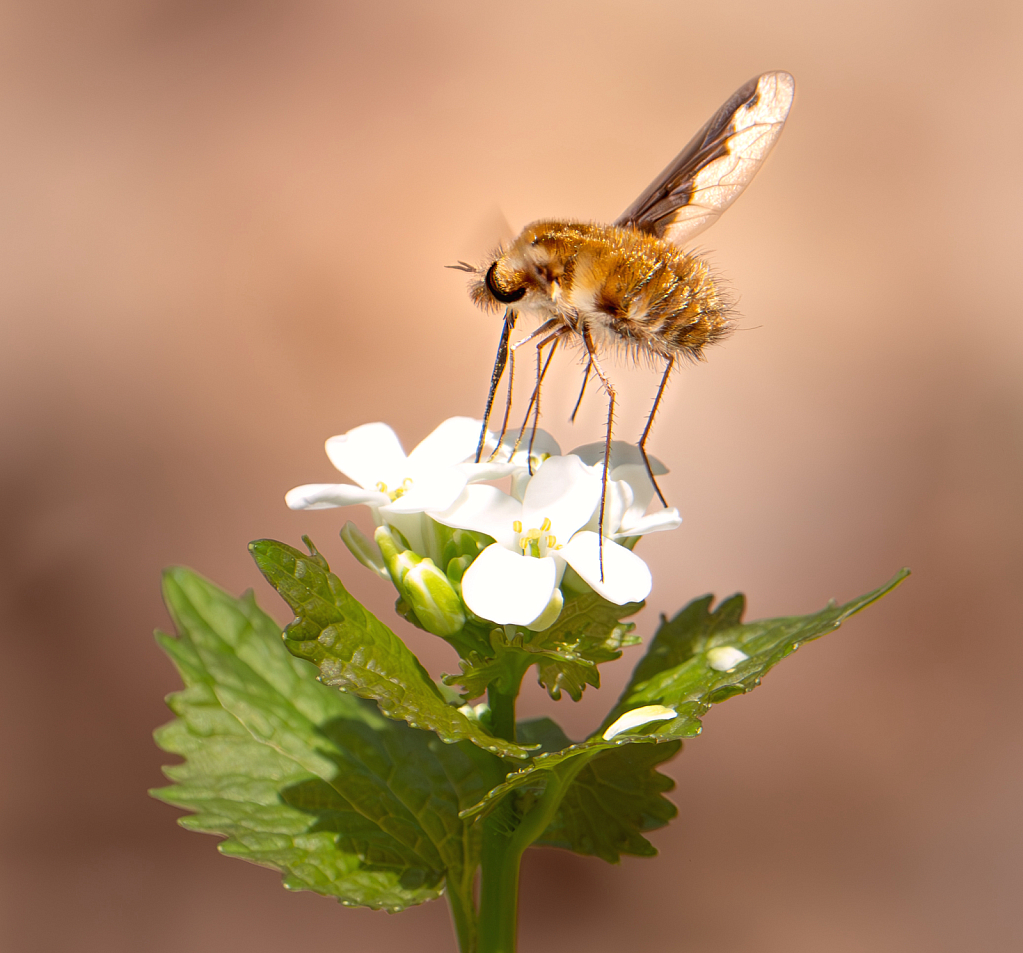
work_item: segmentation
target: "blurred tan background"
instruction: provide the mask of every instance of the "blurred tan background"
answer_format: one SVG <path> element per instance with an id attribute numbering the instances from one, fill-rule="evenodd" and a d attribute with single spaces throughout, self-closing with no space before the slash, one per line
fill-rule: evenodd
<path id="1" fill-rule="evenodd" d="M 0 948 L 6 951 L 450 951 L 454 946 L 441 902 L 390 917 L 282 891 L 277 874 L 216 855 L 214 840 L 177 829 L 174 809 L 146 798 L 168 759 L 150 741 L 178 679 L 149 636 L 167 622 L 158 593 L 161 567 L 184 562 L 287 618 L 245 553 L 249 538 L 313 536 L 354 591 L 394 626 L 391 591 L 351 561 L 336 535 L 348 512 L 288 513 L 281 496 L 291 485 L 333 479 L 322 440 L 371 419 L 392 422 L 410 448 L 446 415 L 480 414 L 500 322 L 474 310 L 450 261 L 479 255 L 499 235 L 500 209 L 515 229 L 540 216 L 613 219 L 738 85 L 767 68 L 792 70 L 799 88 L 787 132 L 749 193 L 700 241 L 739 296 L 743 331 L 673 383 L 652 447 L 673 470 L 663 485 L 686 519 L 681 530 L 642 543 L 657 580 L 640 631 L 702 592 L 748 592 L 751 617 L 809 611 L 873 588 L 905 564 L 916 574 L 886 601 L 782 665 L 755 694 L 712 711 L 704 731 L 671 766 L 681 818 L 653 838 L 662 855 L 613 867 L 556 851 L 533 852 L 524 867 L 522 951 L 672 950 L 687 953 L 910 953 L 1021 949 L 1022 749 L 1019 677 L 1023 506 L 1023 330 L 1020 285 L 1023 9 L 1018 2 L 606 2 L 371 4 L 221 0 L 33 1 L 0 6 L 2 361 Z M 531 685 L 522 714 L 554 713 L 577 738 L 594 725 L 621 687 L 636 656 L 604 670 L 605 690 L 555 705 Z M 553 368 L 545 421 L 567 448 L 600 438 L 600 400 L 590 400 L 574 429 L 566 423 L 579 373 L 568 358 Z M 657 377 L 624 370 L 620 436 L 634 439 Z M 444 646 L 401 627 L 435 673 L 455 666 Z"/>

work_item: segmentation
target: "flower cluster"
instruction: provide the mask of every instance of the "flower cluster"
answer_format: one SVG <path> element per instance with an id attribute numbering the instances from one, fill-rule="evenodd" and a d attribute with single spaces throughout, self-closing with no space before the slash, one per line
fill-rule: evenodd
<path id="1" fill-rule="evenodd" d="M 682 520 L 674 507 L 646 514 L 655 490 L 637 447 L 616 441 L 612 445 L 601 538 L 598 534 L 604 458 L 604 444 L 589 444 L 563 455 L 555 440 L 543 430 L 511 435 L 498 445 L 495 435 L 487 434 L 485 462 L 473 462 L 482 422 L 457 416 L 445 421 L 406 456 L 394 431 L 383 423 L 370 423 L 326 440 L 326 451 L 333 465 L 355 484 L 307 484 L 289 491 L 285 500 L 292 509 L 313 509 L 359 504 L 369 505 L 377 528 L 372 541 L 349 522 L 340 534 L 359 562 L 392 581 L 425 629 L 445 637 L 457 633 L 465 622 L 466 612 L 492 623 L 542 631 L 556 622 L 563 604 L 562 584 L 568 572 L 608 601 L 620 605 L 645 600 L 652 586 L 649 568 L 632 550 L 640 535 L 676 528 Z M 651 458 L 654 473 L 668 472 Z M 507 491 L 493 484 L 508 479 Z"/>

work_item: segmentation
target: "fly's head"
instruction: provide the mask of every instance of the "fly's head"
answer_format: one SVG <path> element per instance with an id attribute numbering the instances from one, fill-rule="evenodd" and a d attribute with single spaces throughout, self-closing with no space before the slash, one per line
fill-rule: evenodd
<path id="1" fill-rule="evenodd" d="M 486 310 L 496 311 L 508 307 L 545 318 L 556 314 L 566 280 L 570 279 L 575 251 L 574 243 L 566 242 L 559 223 L 537 223 L 528 227 L 506 248 L 499 249 L 474 270 L 474 277 L 470 285 L 470 294 L 474 303 Z"/>

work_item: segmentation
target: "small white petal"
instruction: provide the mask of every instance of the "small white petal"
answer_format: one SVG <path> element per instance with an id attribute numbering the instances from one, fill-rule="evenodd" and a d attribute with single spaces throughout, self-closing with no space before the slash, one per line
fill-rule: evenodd
<path id="1" fill-rule="evenodd" d="M 363 487 L 375 489 L 378 482 L 386 483 L 391 491 L 396 489 L 406 475 L 406 457 L 397 436 L 390 427 L 382 423 L 371 423 L 354 428 L 345 434 L 329 438 L 326 442 L 326 452 L 333 465 L 340 471 Z"/>
<path id="2" fill-rule="evenodd" d="M 659 705 L 652 705 L 639 708 L 626 713 L 620 717 L 606 729 L 602 736 L 604 740 L 611 740 L 617 735 L 625 731 L 656 721 L 675 718 L 677 713 L 673 709 Z"/>
<path id="3" fill-rule="evenodd" d="M 442 511 L 431 512 L 430 516 L 438 522 L 448 526 L 484 533 L 508 547 L 514 547 L 516 538 L 513 522 L 522 520 L 522 504 L 495 487 L 482 485 L 468 485 L 450 507 Z"/>
<path id="4" fill-rule="evenodd" d="M 495 623 L 527 625 L 537 619 L 548 607 L 555 587 L 556 569 L 554 560 L 549 558 L 539 559 L 516 554 L 496 542 L 485 549 L 466 570 L 461 582 L 463 599 L 468 607 L 476 614 Z"/>
<path id="5" fill-rule="evenodd" d="M 412 552 L 419 554 L 429 554 L 424 530 L 429 524 L 429 518 L 422 513 L 389 513 L 386 519 L 386 523 L 398 531 L 404 538 Z M 384 516 L 382 507 L 379 515 Z"/>
<path id="6" fill-rule="evenodd" d="M 603 580 L 601 579 L 599 541 L 597 534 L 589 531 L 583 531 L 576 534 L 558 553 L 599 595 L 617 604 L 643 601 L 650 593 L 652 586 L 652 576 L 644 561 L 629 550 L 605 537 L 603 543 Z"/>
<path id="7" fill-rule="evenodd" d="M 625 514 L 632 505 L 633 497 L 632 489 L 625 481 L 609 480 L 607 490 L 604 509 L 603 534 L 610 537 L 615 537 L 621 534 L 616 531 L 621 524 Z M 599 505 L 583 528 L 596 532 L 600 529 Z M 600 479 L 600 470 L 596 466 L 590 469 L 594 471 Z"/>
<path id="8" fill-rule="evenodd" d="M 452 417 L 442 423 L 416 446 L 408 456 L 409 466 L 413 474 L 420 474 L 428 470 L 449 467 L 474 457 L 482 428 L 482 421 L 466 417 Z"/>
<path id="9" fill-rule="evenodd" d="M 642 455 L 637 445 L 630 444 L 624 441 L 612 441 L 610 466 L 611 470 L 624 465 L 639 464 L 645 471 L 645 466 Z M 604 457 L 604 442 L 600 441 L 575 448 L 569 453 L 580 457 L 587 465 L 593 465 L 602 462 Z M 652 455 L 648 455 L 652 469 L 655 475 L 661 475 L 669 472 L 663 463 Z"/>
<path id="10" fill-rule="evenodd" d="M 640 536 L 655 532 L 667 531 L 678 528 L 683 521 L 676 507 L 669 507 L 640 518 L 632 524 L 623 523 L 615 535 L 617 537 L 625 537 Z"/>
<path id="11" fill-rule="evenodd" d="M 387 496 L 378 492 L 349 484 L 307 484 L 292 489 L 285 495 L 285 502 L 289 508 L 297 510 L 330 508 L 358 504 L 366 504 L 372 506 L 379 506 L 390 501 Z"/>
<path id="12" fill-rule="evenodd" d="M 623 522 L 634 523 L 645 514 L 655 495 L 655 489 L 654 484 L 645 468 L 642 464 L 627 464 L 614 467 L 610 474 L 611 479 L 625 482 L 629 485 L 632 492 L 632 502 L 623 516 Z"/>
<path id="13" fill-rule="evenodd" d="M 708 664 L 713 670 L 724 672 L 731 671 L 742 662 L 748 659 L 748 655 L 733 646 L 719 646 L 708 650 L 706 654 Z"/>
<path id="14" fill-rule="evenodd" d="M 560 580 L 556 579 L 555 583 L 556 587 L 553 591 L 552 597 L 548 605 L 540 615 L 525 626 L 530 630 L 537 632 L 544 631 L 556 622 L 559 617 L 564 605 L 564 595 L 557 586 Z"/>
<path id="15" fill-rule="evenodd" d="M 521 503 L 524 498 L 526 489 L 533 476 L 526 467 L 516 467 L 511 475 L 510 487 L 509 494 Z"/>
<path id="16" fill-rule="evenodd" d="M 567 539 L 589 520 L 600 500 L 600 479 L 576 457 L 552 457 L 544 462 L 526 488 L 522 505 L 522 522 L 526 529 L 538 527 L 546 517 L 552 522 L 550 532 L 560 540 Z"/>
<path id="17" fill-rule="evenodd" d="M 527 427 L 520 431 L 516 431 L 506 434 L 495 456 L 496 460 L 506 461 L 510 460 L 518 466 L 528 467 L 530 455 L 537 461 L 546 457 L 561 456 L 560 446 L 550 433 L 542 429 L 537 428 L 534 435 L 532 428 Z M 518 449 L 512 457 L 511 451 L 518 440 Z M 522 432 L 521 440 L 518 439 Z"/>
<path id="18" fill-rule="evenodd" d="M 415 478 L 404 494 L 382 508 L 383 513 L 414 513 L 429 510 L 444 510 L 453 504 L 466 485 L 465 475 L 454 466 L 429 472 L 425 472 Z"/>
<path id="19" fill-rule="evenodd" d="M 510 463 L 482 462 L 478 463 L 463 463 L 458 465 L 457 469 L 465 475 L 467 482 L 472 483 L 502 479 L 510 475 L 519 468 Z"/>

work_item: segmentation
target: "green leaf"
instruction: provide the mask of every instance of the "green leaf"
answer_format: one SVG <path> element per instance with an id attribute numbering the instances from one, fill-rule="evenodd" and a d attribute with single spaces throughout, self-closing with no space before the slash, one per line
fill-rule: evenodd
<path id="1" fill-rule="evenodd" d="M 537 663 L 539 681 L 556 701 L 565 690 L 574 701 L 579 701 L 587 684 L 600 688 L 598 664 L 621 658 L 623 647 L 640 643 L 640 638 L 630 635 L 636 625 L 620 621 L 643 609 L 644 603 L 614 604 L 593 592 L 585 592 L 567 599 L 560 615 L 554 625 L 540 634 L 542 638 L 541 647 L 547 650 Z"/>
<path id="2" fill-rule="evenodd" d="M 801 645 L 836 629 L 842 622 L 891 591 L 909 575 L 905 569 L 880 588 L 840 607 L 832 604 L 817 614 L 741 624 L 742 597 L 734 597 L 722 604 L 716 612 L 710 612 L 711 597 L 694 601 L 670 621 L 664 620 L 646 656 L 641 660 L 623 695 L 602 726 L 600 732 L 584 742 L 537 756 L 529 766 L 510 775 L 480 802 L 462 813 L 463 818 L 488 813 L 510 792 L 517 791 L 536 795 L 554 783 L 568 790 L 585 767 L 606 752 L 630 744 L 668 742 L 697 735 L 703 727 L 700 718 L 713 704 L 754 689 L 768 670 Z M 653 721 L 606 740 L 602 735 L 621 715 L 652 704 L 675 710 L 676 716 L 668 720 Z M 748 657 L 726 671 L 717 671 L 707 662 L 710 651 L 728 648 L 738 649 Z"/>
<path id="3" fill-rule="evenodd" d="M 890 592 L 910 574 L 904 569 L 881 587 L 839 607 L 832 602 L 818 613 L 805 616 L 785 617 L 742 624 L 741 618 L 745 605 L 744 596 L 732 596 L 711 613 L 712 597 L 704 597 L 689 604 L 670 621 L 663 619 L 647 654 L 640 662 L 617 704 L 604 721 L 602 731 L 627 711 L 649 705 L 661 705 L 676 710 L 676 718 L 655 722 L 637 731 L 662 739 L 696 736 L 702 729 L 701 717 L 711 706 L 732 696 L 752 691 L 771 668 L 806 642 L 813 641 L 838 628 L 844 621 Z M 714 652 L 731 649 L 739 651 L 747 657 L 723 672 L 712 667 Z"/>
<path id="4" fill-rule="evenodd" d="M 556 813 L 543 834 L 533 845 L 563 848 L 580 854 L 597 856 L 611 863 L 619 862 L 621 855 L 654 856 L 658 852 L 642 834 L 664 826 L 677 815 L 677 808 L 662 795 L 674 788 L 674 781 L 656 771 L 655 767 L 674 757 L 682 747 L 680 741 L 659 745 L 623 745 L 599 753 L 582 768 L 568 787 Z M 517 729 L 521 740 L 541 743 L 544 751 L 557 751 L 572 744 L 554 722 L 547 718 L 521 723 Z M 529 809 L 532 794 L 526 791 L 515 806 L 522 814 Z"/>
<path id="5" fill-rule="evenodd" d="M 444 677 L 445 684 L 460 684 L 467 698 L 481 697 L 493 683 L 518 685 L 524 671 L 536 663 L 539 682 L 556 701 L 565 690 L 575 702 L 580 700 L 586 685 L 600 686 L 598 664 L 620 658 L 623 647 L 640 643 L 640 638 L 630 635 L 635 625 L 621 620 L 639 611 L 644 603 L 613 604 L 591 591 L 570 596 L 556 622 L 546 630 L 533 632 L 523 627 L 515 627 L 515 634 L 510 637 L 504 627 L 489 626 L 490 652 L 470 651 L 460 661 L 461 673 Z"/>
<path id="6" fill-rule="evenodd" d="M 375 700 L 386 717 L 407 721 L 411 726 L 432 730 L 446 743 L 467 740 L 488 751 L 507 757 L 528 758 L 528 751 L 519 745 L 493 736 L 456 708 L 448 705 L 442 693 L 415 656 L 396 635 L 349 594 L 307 537 L 310 555 L 274 540 L 260 540 L 250 544 L 250 550 L 261 572 L 295 612 L 297 618 L 285 628 L 286 646 L 293 654 L 317 664 L 323 684 Z"/>
<path id="7" fill-rule="evenodd" d="M 471 909 L 472 883 L 479 857 L 479 834 L 458 818 L 458 810 L 479 800 L 504 773 L 498 760 L 469 744 L 444 745 L 433 735 L 382 717 L 373 704 L 326 687 L 316 680 L 316 668 L 286 652 L 277 625 L 257 608 L 250 595 L 236 600 L 189 570 L 175 569 L 165 575 L 165 597 L 178 631 L 177 639 L 159 632 L 157 638 L 180 672 L 186 687 L 167 699 L 177 718 L 156 732 L 158 746 L 186 760 L 164 770 L 174 784 L 150 793 L 194 813 L 180 822 L 188 829 L 222 835 L 221 852 L 282 871 L 288 889 L 315 891 L 345 903 L 395 911 L 434 898 L 446 889 L 467 909 Z"/>

